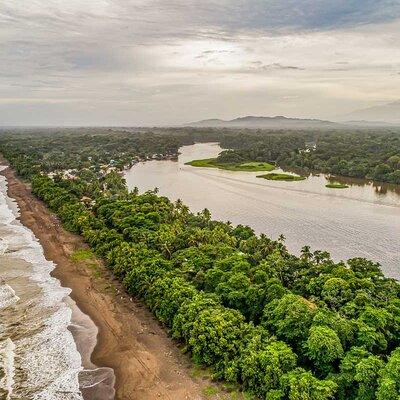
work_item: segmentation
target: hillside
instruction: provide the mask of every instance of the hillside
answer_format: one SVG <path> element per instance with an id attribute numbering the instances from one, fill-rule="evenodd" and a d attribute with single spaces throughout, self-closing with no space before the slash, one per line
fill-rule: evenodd
<path id="1" fill-rule="evenodd" d="M 258 116 L 246 116 L 233 119 L 234 120 L 208 119 L 189 123 L 184 126 L 201 127 L 221 127 L 244 128 L 289 128 L 328 127 L 335 127 L 337 124 L 333 122 L 314 119 L 310 119 L 290 118 L 283 116 L 268 117 Z"/>

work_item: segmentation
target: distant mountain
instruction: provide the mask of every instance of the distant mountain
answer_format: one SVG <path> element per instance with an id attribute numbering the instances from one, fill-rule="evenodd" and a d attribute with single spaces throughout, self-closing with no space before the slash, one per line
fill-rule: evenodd
<path id="1" fill-rule="evenodd" d="M 299 128 L 322 127 L 335 127 L 337 124 L 333 122 L 313 119 L 288 118 L 284 116 L 267 117 L 251 116 L 246 116 L 233 119 L 234 120 L 208 119 L 186 124 L 184 126 L 201 127 L 220 127 L 243 128 Z"/>
<path id="2" fill-rule="evenodd" d="M 395 102 L 379 106 L 376 106 L 354 111 L 341 117 L 340 120 L 348 120 L 360 122 L 372 122 L 376 123 L 383 122 L 394 124 L 400 124 L 400 100 Z"/>

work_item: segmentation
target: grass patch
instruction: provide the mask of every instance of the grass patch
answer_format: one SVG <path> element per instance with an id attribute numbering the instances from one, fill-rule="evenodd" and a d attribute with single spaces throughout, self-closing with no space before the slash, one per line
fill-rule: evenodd
<path id="1" fill-rule="evenodd" d="M 194 160 L 186 163 L 186 165 L 190 165 L 196 167 L 218 168 L 219 169 L 234 171 L 256 172 L 265 171 L 272 171 L 276 167 L 270 163 L 262 162 L 256 162 L 250 161 L 252 162 L 236 163 L 219 163 L 216 158 L 211 158 L 209 159 Z"/>
<path id="2" fill-rule="evenodd" d="M 238 384 L 230 382 L 224 382 L 222 385 L 223 390 L 229 393 L 236 393 L 237 395 L 238 385 Z"/>
<path id="3" fill-rule="evenodd" d="M 263 162 L 249 162 L 245 163 L 242 163 L 236 166 L 242 170 L 264 171 L 271 171 L 276 168 L 275 167 L 275 166 L 269 163 Z"/>
<path id="4" fill-rule="evenodd" d="M 206 386 L 202 391 L 203 395 L 207 397 L 213 396 L 219 393 L 219 389 L 213 386 Z"/>
<path id="5" fill-rule="evenodd" d="M 190 375 L 193 378 L 210 378 L 212 374 L 209 368 L 205 368 L 204 366 L 195 364 L 191 370 Z"/>
<path id="6" fill-rule="evenodd" d="M 94 278 L 99 279 L 102 275 L 101 271 L 98 264 L 90 264 L 89 267 L 92 271 L 92 274 Z"/>
<path id="7" fill-rule="evenodd" d="M 294 175 L 282 173 L 268 173 L 270 174 L 266 174 L 257 176 L 257 178 L 261 178 L 269 180 L 278 181 L 299 181 L 307 179 L 305 178 L 307 177 L 296 175 Z"/>
<path id="8" fill-rule="evenodd" d="M 253 400 L 256 398 L 253 395 L 247 392 L 242 392 L 243 398 L 245 400 Z"/>
<path id="9" fill-rule="evenodd" d="M 349 188 L 349 186 L 348 185 L 335 182 L 331 183 L 329 183 L 324 186 L 328 188 L 338 189 L 342 189 Z"/>
<path id="10" fill-rule="evenodd" d="M 93 252 L 89 249 L 79 249 L 72 253 L 71 257 L 72 261 L 76 262 L 88 260 L 93 258 L 94 257 Z"/>

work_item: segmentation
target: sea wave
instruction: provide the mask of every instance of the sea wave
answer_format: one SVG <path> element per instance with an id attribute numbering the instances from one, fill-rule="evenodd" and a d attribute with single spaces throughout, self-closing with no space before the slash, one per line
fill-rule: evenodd
<path id="1" fill-rule="evenodd" d="M 0 238 L 0 256 L 4 255 L 8 248 L 8 243 L 4 240 Z"/>
<path id="2" fill-rule="evenodd" d="M 17 302 L 18 302 L 19 298 L 16 294 L 13 288 L 7 284 L 3 282 L 0 282 L 0 309 L 5 308 Z"/>
<path id="3" fill-rule="evenodd" d="M 49 275 L 56 265 L 45 259 L 42 247 L 31 231 L 16 220 L 17 215 L 10 205 L 12 201 L 7 195 L 7 183 L 4 177 L 0 175 L 0 257 L 2 282 L 0 288 L 0 351 L 3 356 L 3 368 L 7 371 L 0 384 L 10 398 L 12 392 L 24 398 L 30 398 L 36 400 L 83 400 L 79 386 L 79 373 L 83 370 L 81 357 L 78 351 L 72 335 L 68 328 L 71 322 L 71 309 L 64 300 L 70 293 L 70 289 L 62 287 L 59 281 Z M 38 288 L 34 293 L 34 298 L 23 299 L 23 293 L 15 293 L 14 280 L 22 279 L 22 276 Z M 18 277 L 16 276 L 12 266 L 13 261 L 25 264 Z"/>
<path id="4" fill-rule="evenodd" d="M 0 363 L 3 372 L 3 376 L 0 380 L 0 387 L 6 396 L 4 400 L 11 400 L 11 396 L 13 391 L 13 387 L 15 370 L 14 360 L 15 356 L 15 345 L 9 337 L 8 339 L 0 343 Z"/>

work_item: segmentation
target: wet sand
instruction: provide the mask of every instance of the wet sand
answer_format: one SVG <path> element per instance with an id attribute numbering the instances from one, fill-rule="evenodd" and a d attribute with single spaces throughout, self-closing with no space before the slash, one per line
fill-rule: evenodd
<path id="1" fill-rule="evenodd" d="M 64 230 L 55 216 L 49 212 L 45 205 L 30 193 L 29 186 L 18 179 L 12 169 L 8 168 L 2 172 L 8 180 L 8 195 L 15 199 L 20 209 L 20 221 L 34 233 L 43 247 L 46 258 L 57 265 L 51 275 L 60 280 L 61 284 L 72 289 L 71 297 L 81 311 L 93 321 L 98 331 L 95 347 L 89 360 L 86 348 L 91 346 L 90 335 L 93 335 L 93 327 L 88 327 L 89 336 L 83 332 L 74 332 L 83 361 L 88 367 L 92 366 L 113 368 L 115 375 L 115 400 L 142 400 L 165 399 L 175 400 L 192 399 L 203 399 L 202 390 L 211 383 L 204 379 L 191 377 L 191 363 L 188 357 L 182 355 L 178 346 L 173 342 L 147 309 L 137 300 L 126 295 L 121 285 L 97 258 L 80 262 L 74 262 L 70 259 L 73 252 L 86 246 L 81 237 L 70 233 Z M 84 396 L 86 400 L 102 400 L 109 397 L 107 390 L 113 385 L 108 374 L 106 379 L 99 387 L 85 390 Z"/>

